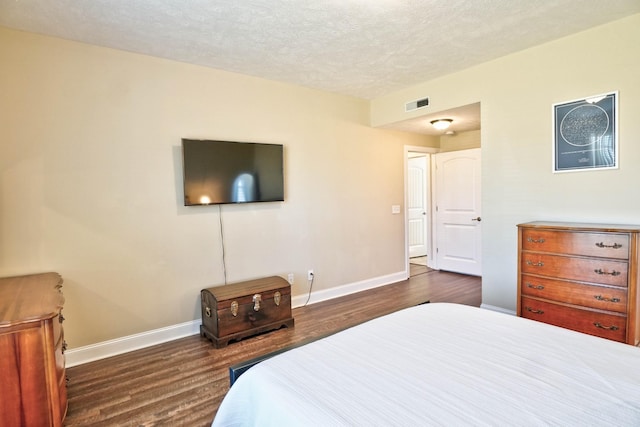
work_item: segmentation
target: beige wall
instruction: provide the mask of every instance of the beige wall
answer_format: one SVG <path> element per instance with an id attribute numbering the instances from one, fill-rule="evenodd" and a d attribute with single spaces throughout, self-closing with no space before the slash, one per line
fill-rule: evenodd
<path id="1" fill-rule="evenodd" d="M 282 143 L 285 147 L 286 202 L 222 207 L 229 282 L 270 275 L 295 274 L 294 296 L 307 293 L 306 269 L 315 269 L 315 291 L 405 271 L 403 215 L 391 215 L 391 205 L 403 203 L 403 145 L 424 145 L 424 137 L 369 127 L 369 103 L 365 101 L 175 62 L 25 33 L 0 29 L 0 125 L 3 134 L 0 149 L 0 276 L 57 270 L 65 279 L 65 338 L 73 348 L 193 320 L 200 317 L 199 292 L 201 288 L 223 283 L 218 207 L 182 207 L 180 138 L 184 137 Z"/>
<path id="2" fill-rule="evenodd" d="M 640 14 L 487 63 L 374 100 L 372 104 L 372 124 L 382 125 L 407 119 L 401 110 L 407 100 L 429 95 L 434 112 L 481 101 L 483 257 L 483 304 L 512 310 L 516 308 L 517 244 L 516 224 L 532 220 L 551 220 L 622 223 L 640 223 L 640 194 L 636 185 L 640 180 L 640 119 L 640 54 Z M 619 91 L 619 124 L 620 166 L 618 170 L 592 171 L 558 174 L 552 174 L 552 104 L 586 97 L 610 91 Z"/>
<path id="3" fill-rule="evenodd" d="M 477 148 L 481 148 L 481 134 L 480 130 L 475 130 L 471 131 L 467 131 L 453 134 L 454 135 L 442 135 L 439 142 L 440 148 L 440 152 L 456 151 L 461 150 Z"/>

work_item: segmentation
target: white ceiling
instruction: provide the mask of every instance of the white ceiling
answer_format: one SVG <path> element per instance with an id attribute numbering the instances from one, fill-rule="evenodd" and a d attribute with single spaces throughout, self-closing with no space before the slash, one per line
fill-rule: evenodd
<path id="1" fill-rule="evenodd" d="M 601 24 L 640 12 L 640 0 L 264 0 L 0 0 L 0 26 L 49 35 L 71 40 L 165 58 L 367 99 L 373 98 Z"/>

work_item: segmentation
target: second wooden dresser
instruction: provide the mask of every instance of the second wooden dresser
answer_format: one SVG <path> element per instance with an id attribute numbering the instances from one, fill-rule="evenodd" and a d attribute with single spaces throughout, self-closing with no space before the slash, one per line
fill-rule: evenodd
<path id="1" fill-rule="evenodd" d="M 638 265 L 640 242 L 639 238 L 640 226 L 591 224 L 552 222 L 531 222 L 518 225 L 518 315 L 573 330 L 634 345 L 640 344 L 640 318 L 638 311 L 640 304 L 640 295 L 637 290 L 639 275 Z"/>
<path id="2" fill-rule="evenodd" d="M 32 275 L 0 278 L 0 384 L 0 427 L 62 427 L 67 409 L 67 398 L 64 351 L 66 347 L 62 324 L 63 319 L 61 311 L 64 303 L 64 298 L 61 291 L 62 279 L 58 273 L 45 273 Z"/>

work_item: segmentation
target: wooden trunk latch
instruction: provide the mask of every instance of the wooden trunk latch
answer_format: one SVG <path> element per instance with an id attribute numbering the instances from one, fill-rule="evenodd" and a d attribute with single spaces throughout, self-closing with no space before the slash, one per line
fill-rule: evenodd
<path id="1" fill-rule="evenodd" d="M 255 311 L 259 311 L 260 309 L 260 304 L 262 299 L 261 294 L 256 294 L 253 296 L 254 310 Z"/>
<path id="2" fill-rule="evenodd" d="M 238 313 L 239 306 L 238 302 L 234 300 L 231 304 L 230 308 L 231 310 L 232 316 L 236 317 Z"/>
<path id="3" fill-rule="evenodd" d="M 278 291 L 277 290 L 274 294 L 274 302 L 276 306 L 279 306 L 281 301 L 281 293 Z"/>

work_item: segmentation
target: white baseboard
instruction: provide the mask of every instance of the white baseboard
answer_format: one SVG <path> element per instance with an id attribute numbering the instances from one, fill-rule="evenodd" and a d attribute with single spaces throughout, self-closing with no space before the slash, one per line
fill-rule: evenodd
<path id="1" fill-rule="evenodd" d="M 199 334 L 199 327 L 201 323 L 201 319 L 197 319 L 192 321 L 166 327 L 124 337 L 72 349 L 66 351 L 65 356 L 66 366 L 70 367 L 113 356 L 189 336 Z"/>
<path id="2" fill-rule="evenodd" d="M 486 304 L 482 303 L 480 307 L 480 308 L 489 310 L 503 313 L 515 316 L 518 314 L 514 311 L 505 309 L 501 307 Z"/>
<path id="3" fill-rule="evenodd" d="M 191 321 L 166 327 L 128 336 L 68 350 L 65 352 L 66 366 L 71 367 L 155 345 L 189 336 L 199 334 L 199 327 L 202 323 L 200 318 Z M 400 272 L 378 277 L 329 289 L 312 292 L 308 304 L 312 304 L 335 298 L 401 281 L 407 279 L 407 272 Z M 292 308 L 303 306 L 307 300 L 308 295 L 300 295 L 292 298 Z"/>
<path id="4" fill-rule="evenodd" d="M 340 297 L 366 290 L 406 280 L 408 276 L 406 271 L 391 274 L 340 286 L 320 291 L 312 291 L 311 296 L 309 299 L 309 304 L 312 304 Z M 304 306 L 309 295 L 305 294 L 292 298 L 292 308 Z"/>

